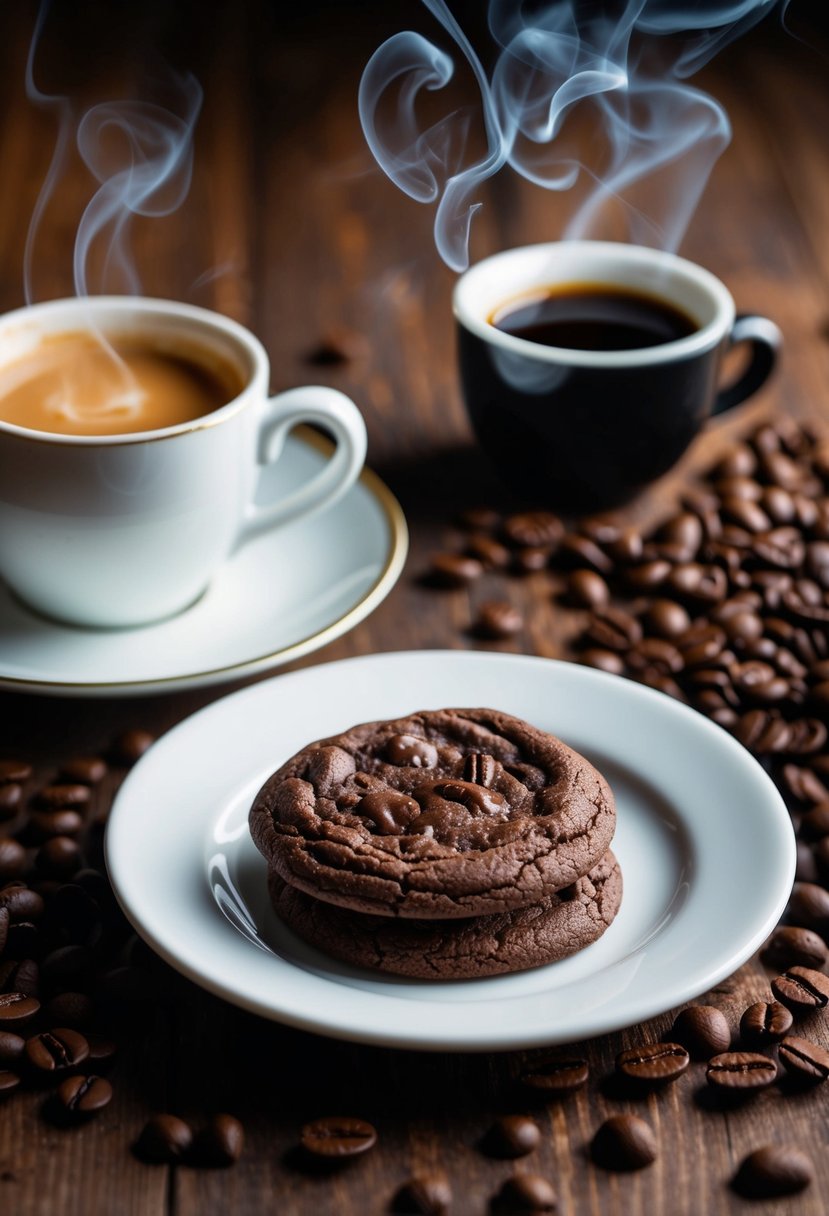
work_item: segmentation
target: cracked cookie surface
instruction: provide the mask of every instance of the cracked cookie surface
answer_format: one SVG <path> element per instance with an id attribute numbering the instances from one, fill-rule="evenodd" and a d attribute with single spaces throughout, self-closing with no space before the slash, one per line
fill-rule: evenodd
<path id="1" fill-rule="evenodd" d="M 490 915 L 534 904 L 586 874 L 605 855 L 615 828 L 615 805 L 608 783 L 588 761 L 554 737 L 513 716 L 491 709 L 447 709 L 417 712 L 398 720 L 367 723 L 303 748 L 268 779 L 254 800 L 249 819 L 252 837 L 273 871 L 291 885 L 326 902 L 375 915 L 443 919 Z"/>
<path id="2" fill-rule="evenodd" d="M 614 919 L 622 898 L 622 876 L 616 859 L 609 851 L 596 867 L 569 887 L 549 896 L 533 907 L 465 920 L 435 921 L 392 920 L 350 911 L 323 903 L 289 885 L 274 871 L 269 875 L 269 891 L 276 913 L 299 937 L 322 951 L 353 965 L 419 979 L 451 980 L 482 977 L 529 969 L 563 959 L 597 940 Z"/>

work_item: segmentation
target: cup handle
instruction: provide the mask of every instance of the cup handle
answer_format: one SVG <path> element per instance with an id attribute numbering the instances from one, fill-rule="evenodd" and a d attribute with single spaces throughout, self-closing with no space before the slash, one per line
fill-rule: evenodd
<path id="1" fill-rule="evenodd" d="M 768 318 L 752 314 L 741 314 L 736 317 L 729 339 L 730 348 L 743 341 L 751 343 L 751 355 L 748 367 L 735 383 L 721 390 L 716 397 L 711 415 L 723 413 L 739 404 L 759 389 L 771 373 L 775 365 L 778 353 L 782 345 L 782 333 L 776 324 Z"/>
<path id="2" fill-rule="evenodd" d="M 316 423 L 333 434 L 337 446 L 325 467 L 300 488 L 274 504 L 263 507 L 248 503 L 234 547 L 238 548 L 252 538 L 276 526 L 332 505 L 355 481 L 363 466 L 367 442 L 365 424 L 357 406 L 341 392 L 324 386 L 307 386 L 284 391 L 266 402 L 265 415 L 260 424 L 257 446 L 258 463 L 264 466 L 275 462 L 280 456 L 289 432 L 300 423 Z"/>

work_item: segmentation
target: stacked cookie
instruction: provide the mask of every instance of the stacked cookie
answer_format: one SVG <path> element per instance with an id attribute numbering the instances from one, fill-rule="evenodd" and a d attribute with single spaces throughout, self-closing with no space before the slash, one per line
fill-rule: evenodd
<path id="1" fill-rule="evenodd" d="M 487 709 L 448 709 L 416 713 L 401 720 L 367 723 L 304 748 L 270 777 L 254 800 L 249 819 L 253 839 L 268 861 L 270 898 L 278 914 L 303 940 L 351 964 L 418 978 L 453 979 L 487 976 L 539 966 L 566 957 L 596 940 L 613 920 L 621 901 L 623 879 L 609 847 L 616 827 L 613 794 L 599 771 L 559 740 L 510 715 Z"/>

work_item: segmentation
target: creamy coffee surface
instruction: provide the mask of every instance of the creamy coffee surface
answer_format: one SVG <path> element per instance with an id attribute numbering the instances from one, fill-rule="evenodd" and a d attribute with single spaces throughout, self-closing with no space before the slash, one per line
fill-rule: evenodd
<path id="1" fill-rule="evenodd" d="M 148 431 L 185 423 L 211 413 L 234 398 L 243 388 L 235 369 L 217 362 L 211 367 L 186 354 L 154 348 L 151 339 L 138 335 L 104 341 L 91 331 L 45 337 L 36 350 L 0 368 L 0 420 L 41 432 L 87 436 L 100 436 Z"/>

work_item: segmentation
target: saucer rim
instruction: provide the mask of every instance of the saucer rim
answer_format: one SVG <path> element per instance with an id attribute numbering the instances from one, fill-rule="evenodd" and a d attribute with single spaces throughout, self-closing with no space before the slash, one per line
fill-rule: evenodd
<path id="1" fill-rule="evenodd" d="M 243 661 L 201 671 L 137 680 L 96 681 L 84 682 L 62 680 L 54 681 L 0 675 L 0 690 L 72 696 L 134 695 L 191 689 L 251 676 L 298 659 L 340 637 L 367 617 L 390 592 L 401 574 L 409 550 L 409 533 L 404 513 L 397 499 L 382 479 L 369 466 L 364 466 L 355 482 L 362 484 L 381 509 L 389 529 L 389 546 L 383 566 L 374 582 L 348 611 L 326 626 L 284 647 Z M 292 430 L 292 436 L 322 454 L 329 455 L 334 451 L 335 443 L 305 424 Z M 93 629 L 87 632 L 103 632 Z"/>

